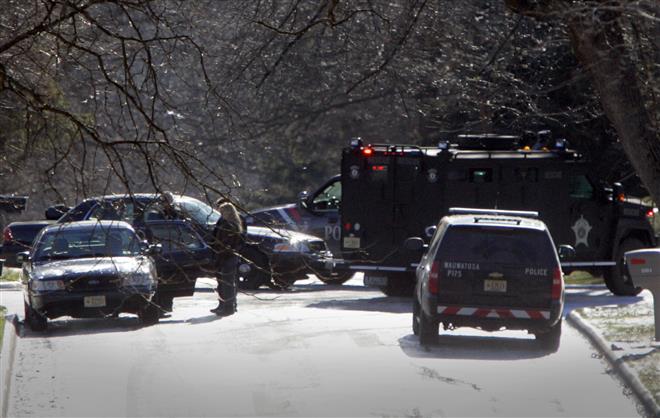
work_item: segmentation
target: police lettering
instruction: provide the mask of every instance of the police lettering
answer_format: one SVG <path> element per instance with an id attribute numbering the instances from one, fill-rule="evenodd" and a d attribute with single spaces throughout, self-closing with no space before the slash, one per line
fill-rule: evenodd
<path id="1" fill-rule="evenodd" d="M 450 270 L 471 270 L 475 271 L 480 270 L 480 266 L 478 263 L 460 262 L 445 261 L 444 264 L 444 268 Z"/>
<path id="2" fill-rule="evenodd" d="M 541 268 L 533 268 L 527 267 L 529 268 L 525 268 L 525 273 L 526 275 L 537 276 L 547 276 L 547 269 Z"/>

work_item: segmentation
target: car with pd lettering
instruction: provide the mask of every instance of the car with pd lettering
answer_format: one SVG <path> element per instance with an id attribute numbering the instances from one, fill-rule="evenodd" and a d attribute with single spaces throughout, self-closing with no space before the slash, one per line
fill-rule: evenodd
<path id="1" fill-rule="evenodd" d="M 21 278 L 24 294 L 25 320 L 32 330 L 41 331 L 47 329 L 47 320 L 63 316 L 70 316 L 78 318 L 115 316 L 123 312 L 137 314 L 144 324 L 153 324 L 159 321 L 159 310 L 151 300 L 157 288 L 156 268 L 150 256 L 159 252 L 159 246 L 149 246 L 141 240 L 129 224 L 121 221 L 86 221 L 48 226 L 39 233 L 30 252 L 22 252 L 17 255 L 22 264 Z"/>
<path id="2" fill-rule="evenodd" d="M 440 221 L 416 271 L 417 277 L 413 305 L 413 330 L 423 345 L 437 339 L 440 323 L 446 329 L 469 327 L 495 332 L 502 328 L 528 330 L 544 348 L 555 350 L 559 347 L 564 299 L 564 283 L 557 250 L 545 224 L 537 218 L 538 214 L 534 212 L 453 208 Z M 405 246 L 410 250 L 420 250 L 426 246 L 420 237 L 406 239 Z M 569 246 L 562 246 L 558 249 L 562 257 L 570 258 L 574 250 Z"/>

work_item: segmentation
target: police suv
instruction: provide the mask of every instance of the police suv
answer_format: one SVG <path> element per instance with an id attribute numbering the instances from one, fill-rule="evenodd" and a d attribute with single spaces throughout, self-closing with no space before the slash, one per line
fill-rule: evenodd
<path id="1" fill-rule="evenodd" d="M 413 331 L 425 345 L 437 338 L 440 322 L 446 330 L 461 327 L 474 327 L 493 332 L 501 328 L 529 330 L 545 348 L 556 350 L 560 341 L 564 295 L 563 275 L 553 241 L 545 224 L 539 220 L 537 212 L 507 211 L 451 208 L 448 216 L 442 218 L 416 271 L 417 281 L 414 293 L 413 312 Z M 410 249 L 420 249 L 424 245 L 421 238 L 409 238 L 405 246 Z M 570 246 L 562 246 L 559 252 L 570 256 L 574 251 Z"/>
<path id="2" fill-rule="evenodd" d="M 414 285 L 414 271 L 419 259 L 402 248 L 405 239 L 412 236 L 432 237 L 433 226 L 452 207 L 538 211 L 541 219 L 546 223 L 555 241 L 572 245 L 576 251 L 575 261 L 561 263 L 565 271 L 580 269 L 603 274 L 608 288 L 617 295 L 632 295 L 639 291 L 626 275 L 623 266 L 623 255 L 626 251 L 655 245 L 655 235 L 647 217 L 653 214 L 652 208 L 633 198 L 626 197 L 620 184 L 607 186 L 592 175 L 589 163 L 576 152 L 567 148 L 564 139 L 539 147 L 524 146 L 519 136 L 486 135 L 460 135 L 453 141 L 442 141 L 435 147 L 383 144 L 367 144 L 355 139 L 342 153 L 341 185 L 342 191 L 341 220 L 342 230 L 341 254 L 351 270 L 365 272 L 365 284 L 379 286 L 387 295 L 409 295 Z"/>

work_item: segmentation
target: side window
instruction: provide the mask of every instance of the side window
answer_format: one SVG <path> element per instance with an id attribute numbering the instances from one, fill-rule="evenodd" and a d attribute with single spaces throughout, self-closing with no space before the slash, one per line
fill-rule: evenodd
<path id="1" fill-rule="evenodd" d="M 585 175 L 579 175 L 570 177 L 569 184 L 569 194 L 571 198 L 587 199 L 591 199 L 593 196 L 593 187 Z"/>
<path id="2" fill-rule="evenodd" d="M 337 181 L 332 183 L 325 188 L 313 198 L 312 203 L 312 209 L 317 211 L 338 210 L 341 202 L 341 181 Z"/>
<path id="3" fill-rule="evenodd" d="M 203 248 L 203 244 L 195 233 L 188 229 L 179 225 L 178 226 L 166 225 L 158 225 L 150 228 L 153 241 L 162 245 L 162 249 L 164 253 L 177 252 L 183 252 L 187 250 L 195 250 Z"/>
<path id="4" fill-rule="evenodd" d="M 534 183 L 538 182 L 538 168 L 515 168 L 514 172 L 514 176 L 517 182 L 521 182 Z"/>

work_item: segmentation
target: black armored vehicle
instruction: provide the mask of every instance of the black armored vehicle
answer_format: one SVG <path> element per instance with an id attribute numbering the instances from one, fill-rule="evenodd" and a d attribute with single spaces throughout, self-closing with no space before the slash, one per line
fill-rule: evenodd
<path id="1" fill-rule="evenodd" d="M 410 294 L 414 285 L 414 271 L 419 258 L 402 247 L 407 237 L 422 236 L 430 239 L 434 231 L 433 225 L 452 207 L 536 211 L 548 227 L 556 243 L 573 245 L 576 252 L 575 260 L 561 263 L 564 271 L 579 269 L 602 274 L 609 289 L 616 295 L 630 295 L 639 292 L 625 273 L 622 255 L 628 250 L 656 245 L 654 232 L 647 218 L 653 214 L 652 207 L 642 204 L 640 199 L 628 197 L 620 184 L 606 185 L 593 175 L 588 162 L 578 153 L 567 148 L 564 139 L 538 147 L 522 145 L 520 136 L 482 135 L 460 135 L 453 141 L 443 141 L 433 148 L 395 144 L 368 144 L 356 139 L 343 149 L 341 170 L 342 188 L 341 222 L 342 228 L 342 255 L 351 271 L 364 271 L 366 284 L 378 286 L 388 295 Z"/>

